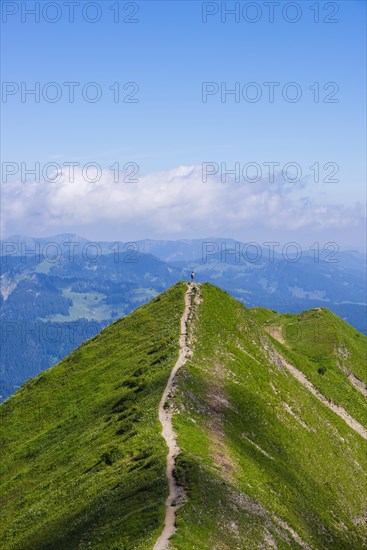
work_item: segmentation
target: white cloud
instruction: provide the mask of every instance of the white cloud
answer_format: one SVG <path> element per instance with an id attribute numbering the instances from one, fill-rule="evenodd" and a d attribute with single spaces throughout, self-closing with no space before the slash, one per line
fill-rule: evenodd
<path id="1" fill-rule="evenodd" d="M 86 181 L 80 169 L 75 169 L 75 180 L 71 183 L 68 171 L 64 171 L 58 182 L 10 182 L 2 185 L 3 234 L 24 233 L 31 235 L 52 233 L 56 230 L 73 231 L 77 228 L 87 234 L 90 228 L 102 227 L 104 235 L 115 236 L 118 228 L 129 228 L 130 235 L 153 238 L 200 237 L 212 235 L 234 235 L 251 228 L 270 232 L 278 230 L 290 232 L 311 229 L 335 229 L 355 227 L 364 222 L 362 209 L 345 207 L 341 205 L 322 205 L 305 196 L 305 186 L 288 184 L 278 179 L 272 184 L 262 180 L 255 183 L 221 182 L 219 177 L 208 177 L 206 184 L 202 180 L 202 166 L 181 166 L 173 170 L 140 176 L 138 183 L 119 182 L 115 184 L 112 170 L 104 170 L 100 181 L 93 183 Z"/>

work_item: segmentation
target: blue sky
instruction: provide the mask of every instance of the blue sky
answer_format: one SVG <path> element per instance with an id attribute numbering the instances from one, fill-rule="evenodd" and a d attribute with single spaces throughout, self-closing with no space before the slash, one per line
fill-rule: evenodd
<path id="1" fill-rule="evenodd" d="M 265 2 L 257 2 L 261 15 L 259 22 L 250 23 L 242 19 L 237 24 L 231 15 L 222 23 L 219 13 L 209 16 L 206 24 L 202 20 L 202 10 L 216 9 L 220 2 L 207 3 L 207 9 L 201 1 L 138 2 L 137 23 L 113 23 L 112 1 L 97 2 L 102 12 L 101 20 L 93 24 L 84 21 L 80 14 L 83 2 L 77 2 L 75 23 L 69 23 L 67 10 L 61 1 L 62 19 L 54 24 L 43 20 L 34 24 L 30 15 L 22 24 L 20 11 L 3 23 L 2 81 L 29 85 L 56 82 L 62 87 L 62 98 L 58 103 L 34 102 L 32 97 L 22 104 L 19 93 L 9 97 L 2 105 L 2 128 L 7 137 L 2 147 L 2 160 L 31 165 L 37 162 L 95 162 L 106 168 L 115 163 L 137 162 L 142 177 L 158 172 L 164 174 L 181 166 L 199 166 L 204 162 L 235 164 L 278 162 L 281 167 L 288 162 L 298 162 L 305 177 L 314 163 L 334 162 L 339 165 L 338 183 L 311 183 L 292 200 L 313 200 L 319 205 L 339 205 L 353 209 L 356 203 L 365 204 L 365 57 L 365 2 L 351 0 L 333 3 L 340 10 L 335 16 L 339 23 L 324 23 L 322 19 L 332 12 L 327 2 L 318 2 L 322 21 L 315 23 L 310 8 L 315 2 L 296 2 L 302 11 L 301 19 L 293 24 L 284 20 L 281 13 L 288 2 L 280 2 L 275 11 L 275 22 L 270 24 Z M 256 82 L 264 96 L 255 104 L 241 99 L 237 104 L 231 96 L 221 103 L 220 93 L 209 97 L 207 103 L 202 102 L 202 82 L 225 83 L 229 90 L 238 81 L 241 88 L 249 82 Z M 81 98 L 80 89 L 76 92 L 76 101 L 70 105 L 63 82 L 97 82 L 103 92 L 98 103 L 89 103 Z M 69 231 L 75 229 L 75 222 L 62 217 L 62 212 L 56 212 L 54 218 L 33 224 L 31 212 L 21 211 L 29 216 L 28 233 L 49 234 L 64 228 Z M 138 103 L 114 103 L 110 87 L 115 82 L 136 82 L 139 86 Z M 301 101 L 292 104 L 282 98 L 280 91 L 288 82 L 296 82 L 302 93 Z M 333 81 L 339 86 L 338 103 L 324 103 L 324 84 Z M 90 217 L 78 229 L 87 236 L 99 226 L 98 215 L 94 226 Z M 25 229 L 16 220 L 17 209 L 4 229 L 7 233 Z M 279 82 L 273 103 L 268 102 L 265 82 Z M 310 88 L 316 82 L 320 84 L 321 102 L 315 103 Z M 357 244 L 359 229 L 348 233 L 348 223 L 345 230 L 349 235 L 345 244 Z M 147 221 L 147 237 L 165 234 L 162 226 L 157 233 Z M 167 218 L 166 237 L 184 236 L 185 228 L 171 234 Z M 127 231 L 128 224 L 122 229 L 111 219 L 110 238 L 115 231 Z M 119 2 L 124 17 L 133 9 L 128 2 Z M 205 229 L 205 212 L 198 232 Z M 9 208 L 14 197 L 9 190 Z M 226 2 L 230 9 L 236 2 Z M 36 2 L 27 2 L 29 8 Z M 29 186 L 24 192 L 28 196 Z"/>

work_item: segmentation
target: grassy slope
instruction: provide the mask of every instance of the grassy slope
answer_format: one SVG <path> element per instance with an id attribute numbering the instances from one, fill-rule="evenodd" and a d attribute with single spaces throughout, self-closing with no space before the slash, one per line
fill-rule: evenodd
<path id="1" fill-rule="evenodd" d="M 178 511 L 178 529 L 172 544 L 177 549 L 245 549 L 257 548 L 273 539 L 280 548 L 298 548 L 299 544 L 292 538 L 284 523 L 297 532 L 313 548 L 362 549 L 366 530 L 365 526 L 367 483 L 366 472 L 361 468 L 365 464 L 366 442 L 340 419 L 310 394 L 286 371 L 270 363 L 262 344 L 272 340 L 254 319 L 254 315 L 222 291 L 210 285 L 202 285 L 203 302 L 197 309 L 195 354 L 179 373 L 178 414 L 173 418 L 181 451 L 176 476 L 185 486 L 189 497 L 188 503 Z M 349 391 L 349 380 L 339 376 L 337 396 Z M 261 311 L 262 320 L 274 318 Z M 342 335 L 345 328 L 343 323 L 339 327 Z M 362 417 L 358 402 L 355 407 Z"/>
<path id="2" fill-rule="evenodd" d="M 165 472 L 166 450 L 157 414 L 158 404 L 169 375 L 178 355 L 179 322 L 183 311 L 185 286 L 181 283 L 127 317 L 111 325 L 99 335 L 86 343 L 59 364 L 30 381 L 0 407 L 1 419 L 1 481 L 0 546 L 5 549 L 34 550 L 84 548 L 103 549 L 150 548 L 160 531 L 164 516 L 164 503 L 167 491 Z"/>
<path id="3" fill-rule="evenodd" d="M 352 373 L 366 385 L 367 381 L 366 356 L 367 344 L 367 337 L 359 332 L 327 309 L 311 309 L 299 314 L 273 315 L 265 325 L 271 331 L 273 327 L 280 327 L 285 341 L 284 345 L 274 342 L 277 347 L 288 360 L 303 372 L 314 385 L 330 400 L 342 406 L 363 425 L 367 425 L 367 411 L 363 395 L 355 389 L 348 379 L 348 374 Z"/>
<path id="4" fill-rule="evenodd" d="M 366 474 L 362 471 L 367 445 L 344 422 L 310 395 L 291 375 L 271 363 L 262 345 L 272 343 L 303 371 L 320 366 L 320 353 L 330 354 L 326 374 L 317 376 L 323 384 L 329 372 L 338 371 L 331 359 L 332 348 L 322 346 L 312 352 L 309 338 L 286 348 L 272 339 L 260 326 L 267 321 L 276 325 L 292 321 L 293 316 L 279 316 L 262 308 L 250 311 L 212 285 L 201 285 L 203 301 L 197 308 L 195 321 L 195 354 L 180 372 L 177 404 L 181 413 L 173 417 L 182 452 L 175 473 L 186 488 L 189 500 L 179 511 L 173 545 L 180 550 L 260 549 L 276 541 L 279 549 L 300 547 L 288 529 L 293 529 L 314 548 L 362 548 L 367 503 L 362 499 L 367 490 Z M 179 321 L 183 311 L 185 286 L 180 283 L 85 344 L 58 365 L 29 382 L 0 407 L 2 445 L 1 548 L 17 550 L 92 548 L 114 550 L 151 548 L 162 527 L 167 486 L 165 475 L 166 448 L 161 434 L 156 410 L 170 371 L 178 355 Z M 333 330 L 348 349 L 350 368 L 359 376 L 360 342 L 354 331 L 333 315 Z M 335 401 L 347 408 L 345 397 L 350 390 L 350 380 L 343 374 L 321 390 L 335 391 Z M 362 420 L 361 403 L 357 400 L 348 410 Z M 307 311 L 302 318 L 312 329 L 315 317 L 308 321 Z"/>

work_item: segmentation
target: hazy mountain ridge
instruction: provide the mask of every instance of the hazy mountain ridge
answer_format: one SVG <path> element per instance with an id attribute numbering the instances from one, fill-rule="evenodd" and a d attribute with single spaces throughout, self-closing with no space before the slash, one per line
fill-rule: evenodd
<path id="1" fill-rule="evenodd" d="M 337 264 L 323 261 L 330 251 L 320 251 L 319 262 L 315 262 L 314 251 L 303 251 L 301 260 L 294 263 L 285 260 L 280 252 L 275 249 L 273 262 L 268 248 L 262 247 L 261 257 L 254 263 L 254 248 L 248 247 L 248 259 L 244 258 L 244 244 L 231 239 L 199 239 L 174 241 L 100 242 L 95 243 L 73 234 L 64 234 L 46 238 L 33 239 L 17 235 L 1 242 L 2 261 L 1 284 L 2 353 L 1 357 L 0 394 L 6 397 L 28 378 L 54 364 L 87 338 L 97 333 L 113 320 L 130 312 L 182 278 L 188 278 L 191 270 L 195 271 L 197 282 L 209 281 L 221 287 L 249 307 L 262 306 L 282 312 L 298 312 L 313 307 L 326 306 L 363 332 L 366 332 L 365 275 L 366 255 L 351 251 L 337 253 Z M 231 250 L 241 251 L 236 256 Z"/>

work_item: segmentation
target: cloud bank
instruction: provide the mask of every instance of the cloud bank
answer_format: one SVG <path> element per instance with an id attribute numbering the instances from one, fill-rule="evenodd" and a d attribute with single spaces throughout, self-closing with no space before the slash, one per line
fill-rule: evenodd
<path id="1" fill-rule="evenodd" d="M 273 184 L 266 180 L 237 183 L 231 179 L 223 183 L 218 176 L 212 176 L 203 181 L 201 165 L 193 166 L 181 166 L 173 170 L 139 176 L 138 182 L 133 183 L 121 181 L 116 184 L 112 170 L 103 170 L 100 180 L 95 182 L 87 181 L 80 169 L 76 168 L 73 182 L 66 170 L 53 182 L 18 181 L 2 184 L 2 235 L 18 233 L 33 235 L 47 235 L 60 231 L 65 232 L 78 231 L 88 235 L 101 231 L 104 238 L 121 238 L 127 232 L 129 238 L 169 238 L 202 237 L 212 235 L 237 236 L 241 234 L 284 235 L 317 233 L 328 235 L 344 233 L 357 236 L 365 222 L 362 206 L 346 207 L 342 205 L 322 204 L 308 193 L 306 183 L 290 184 L 276 177 Z"/>

